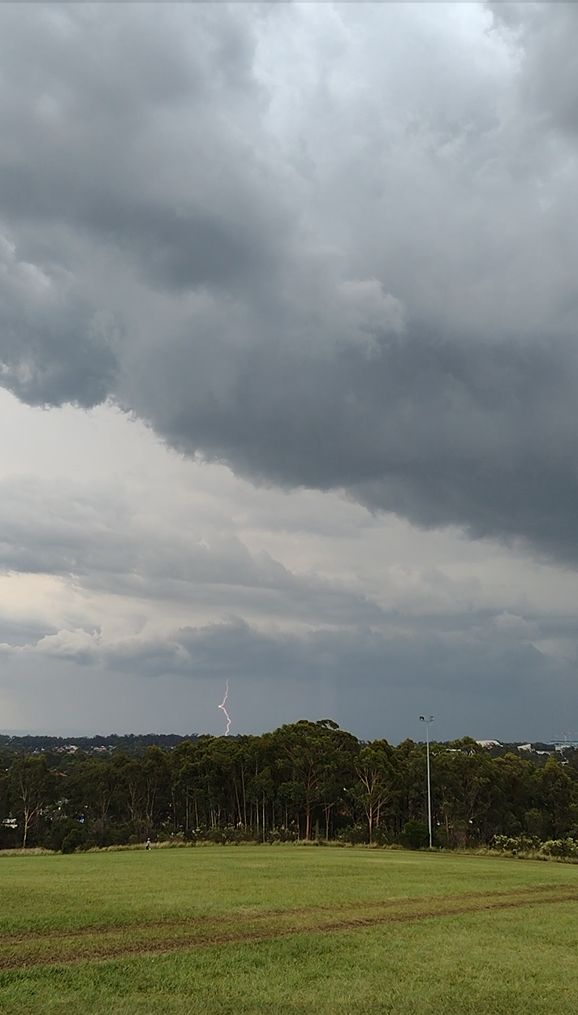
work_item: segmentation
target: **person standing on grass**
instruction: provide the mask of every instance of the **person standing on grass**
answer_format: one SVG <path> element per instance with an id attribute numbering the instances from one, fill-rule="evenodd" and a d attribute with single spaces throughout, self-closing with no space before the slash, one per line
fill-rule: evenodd
<path id="1" fill-rule="evenodd" d="M 148 852 L 151 848 L 151 841 L 149 836 L 146 841 L 145 848 Z"/>

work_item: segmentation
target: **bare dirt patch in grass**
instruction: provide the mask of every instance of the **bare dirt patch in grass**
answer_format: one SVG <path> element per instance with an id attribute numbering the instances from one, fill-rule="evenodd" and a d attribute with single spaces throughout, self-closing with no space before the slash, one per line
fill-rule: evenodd
<path id="1" fill-rule="evenodd" d="M 564 885 L 544 885 L 524 886 L 520 888 L 462 893 L 418 899 L 399 896 L 348 902 L 259 910 L 244 908 L 221 914 L 198 914 L 177 918 L 168 917 L 161 919 L 113 924 L 87 924 L 78 928 L 47 928 L 4 933 L 1 937 L 1 944 L 31 943 L 35 941 L 90 937 L 100 934 L 122 934 L 132 930 L 152 931 L 182 927 L 193 928 L 197 926 L 227 924 L 233 921 L 258 921 L 278 918 L 310 916 L 316 913 L 346 913 L 351 911 L 400 908 L 405 905 L 418 906 L 422 902 L 450 904 L 466 900 L 471 904 L 477 899 L 484 901 L 515 897 L 558 895 L 566 890 Z M 568 888 L 572 892 L 577 890 Z"/>
<path id="2" fill-rule="evenodd" d="M 578 891 L 560 886 L 539 885 L 517 889 L 422 898 L 371 900 L 347 904 L 271 910 L 256 912 L 239 911 L 215 916 L 210 915 L 117 926 L 87 926 L 74 931 L 50 930 L 4 935 L 0 945 L 0 970 L 6 971 L 76 964 L 82 962 L 116 960 L 149 954 L 156 955 L 195 949 L 263 941 L 306 933 L 336 933 L 375 926 L 543 905 L 578 902 Z"/>

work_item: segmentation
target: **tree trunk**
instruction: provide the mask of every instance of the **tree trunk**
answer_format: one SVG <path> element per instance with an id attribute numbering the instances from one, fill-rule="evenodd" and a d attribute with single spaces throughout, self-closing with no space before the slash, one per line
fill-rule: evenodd
<path id="1" fill-rule="evenodd" d="M 247 810 L 246 799 L 245 782 L 244 767 L 242 764 L 241 769 L 242 798 L 243 804 L 243 823 L 246 828 L 247 822 Z"/>
<path id="2" fill-rule="evenodd" d="M 27 839 L 30 821 L 30 814 L 28 808 L 24 807 L 24 823 L 23 834 L 22 849 L 26 848 Z"/>

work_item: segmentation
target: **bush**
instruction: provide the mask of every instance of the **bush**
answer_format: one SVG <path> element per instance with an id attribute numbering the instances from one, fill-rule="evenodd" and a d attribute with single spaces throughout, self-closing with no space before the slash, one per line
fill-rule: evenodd
<path id="1" fill-rule="evenodd" d="M 411 849 L 419 849 L 426 848 L 429 843 L 429 833 L 428 826 L 423 822 L 415 820 L 410 820 L 404 824 L 401 838 L 404 845 Z"/>
<path id="2" fill-rule="evenodd" d="M 566 839 L 548 840 L 541 845 L 539 849 L 539 855 L 555 857 L 559 858 L 578 859 L 578 842 L 571 838 Z"/>
<path id="3" fill-rule="evenodd" d="M 373 830 L 372 839 L 372 844 L 376 846 L 380 846 L 382 847 L 392 845 L 392 837 L 386 830 L 380 827 L 378 827 Z"/>
<path id="4" fill-rule="evenodd" d="M 60 848 L 62 853 L 72 853 L 86 845 L 85 837 L 80 827 L 76 827 L 71 829 L 67 834 L 63 840 Z"/>
<path id="5" fill-rule="evenodd" d="M 44 837 L 44 845 L 56 851 L 71 852 L 87 842 L 87 830 L 78 821 L 71 818 L 63 818 L 55 821 L 50 828 L 50 834 Z M 70 839 L 71 846 L 65 850 L 63 845 Z"/>
<path id="6" fill-rule="evenodd" d="M 523 853 L 534 852 L 539 849 L 541 844 L 539 839 L 535 836 L 522 834 L 517 836 L 499 835 L 495 835 L 491 841 L 492 848 L 505 852 L 516 853 Z"/>
<path id="7" fill-rule="evenodd" d="M 285 828 L 277 828 L 267 833 L 266 841 L 271 844 L 280 844 L 297 841 L 298 837 L 297 833 L 293 830 Z"/>
<path id="8" fill-rule="evenodd" d="M 354 845 L 368 844 L 368 831 L 366 823 L 362 824 L 356 824 L 345 828 L 340 831 L 338 837 L 338 841 Z"/>

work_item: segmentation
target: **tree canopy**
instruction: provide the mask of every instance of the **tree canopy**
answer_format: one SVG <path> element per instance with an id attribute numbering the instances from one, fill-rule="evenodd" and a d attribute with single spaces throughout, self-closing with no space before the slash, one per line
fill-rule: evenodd
<path id="1" fill-rule="evenodd" d="M 152 840 L 205 838 L 218 842 L 252 840 L 265 842 L 320 839 L 353 842 L 423 844 L 427 817 L 426 745 L 407 740 L 395 747 L 382 739 L 364 743 L 329 719 L 316 722 L 302 720 L 261 736 L 170 738 L 160 745 L 142 737 L 139 750 L 126 750 L 126 743 L 107 745 L 87 741 L 71 750 L 49 738 L 43 750 L 15 750 L 5 737 L 0 745 L 0 847 L 42 846 L 64 850 Z M 489 844 L 495 836 L 578 837 L 578 751 L 570 750 L 545 755 L 504 748 L 489 750 L 469 738 L 430 745 L 434 844 L 453 847 Z"/>

